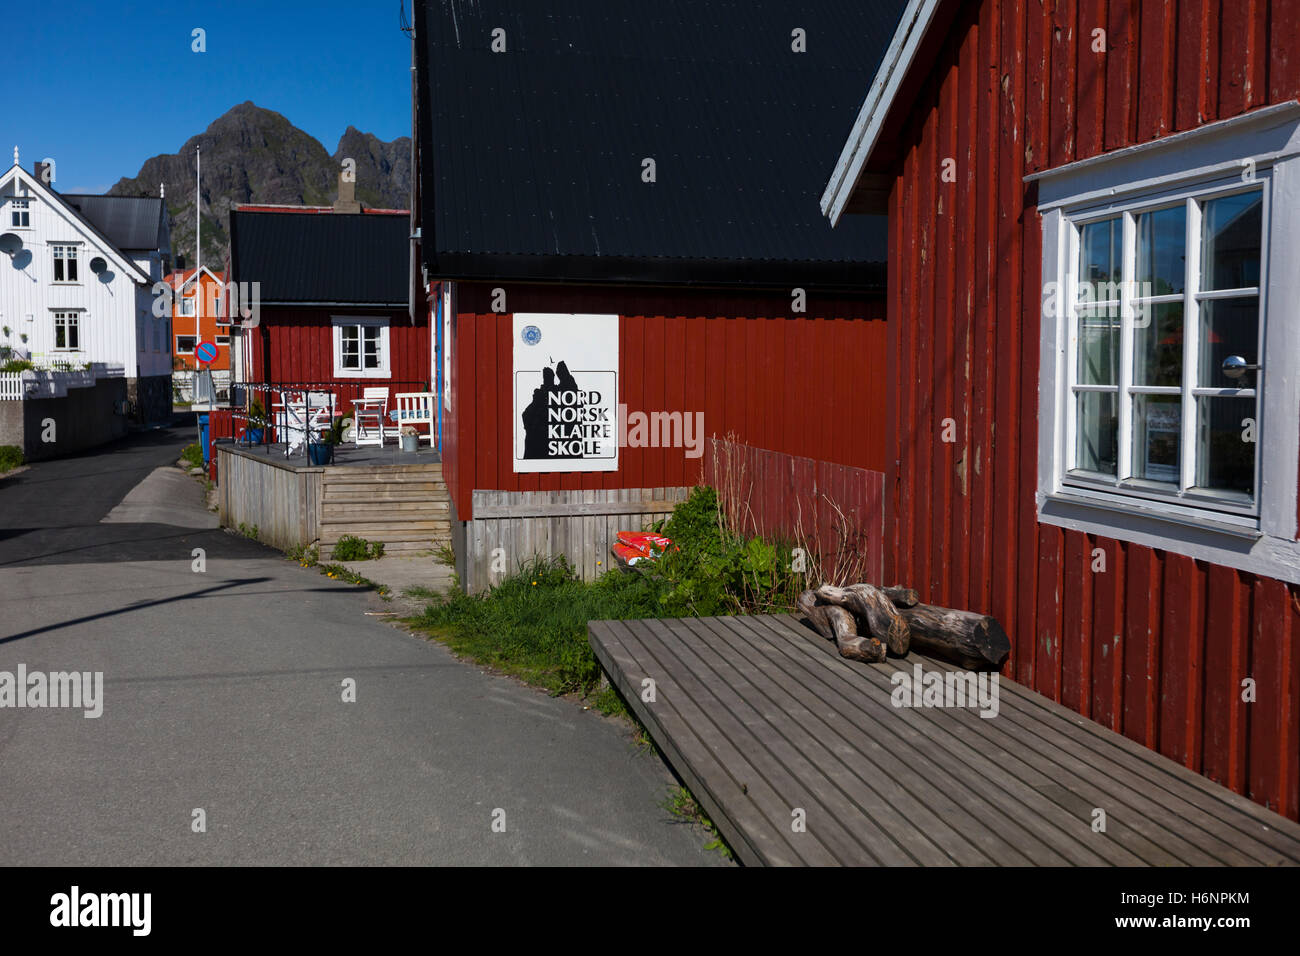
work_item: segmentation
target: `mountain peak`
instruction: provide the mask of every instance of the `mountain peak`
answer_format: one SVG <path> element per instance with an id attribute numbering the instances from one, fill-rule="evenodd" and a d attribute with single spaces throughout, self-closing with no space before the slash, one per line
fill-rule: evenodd
<path id="1" fill-rule="evenodd" d="M 159 185 L 165 183 L 174 251 L 193 259 L 195 240 L 195 148 L 202 149 L 201 211 L 204 263 L 223 261 L 228 245 L 229 211 L 233 205 L 246 203 L 328 205 L 336 198 L 338 172 L 344 159 L 356 161 L 357 197 L 368 206 L 402 208 L 408 206 L 411 184 L 410 137 L 401 137 L 388 144 L 349 124 L 332 157 L 318 140 L 293 125 L 285 116 L 248 100 L 235 105 L 211 122 L 204 131 L 188 138 L 179 152 L 149 158 L 134 177 L 121 179 L 108 192 L 113 195 L 158 195 Z"/>

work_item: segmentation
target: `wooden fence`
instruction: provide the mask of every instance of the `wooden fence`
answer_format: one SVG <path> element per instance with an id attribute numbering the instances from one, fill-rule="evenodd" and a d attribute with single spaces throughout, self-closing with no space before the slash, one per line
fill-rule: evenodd
<path id="1" fill-rule="evenodd" d="M 473 519 L 456 529 L 457 572 L 470 593 L 492 586 L 536 556 L 551 557 L 564 556 L 584 580 L 592 580 L 610 567 L 614 560 L 610 551 L 619 530 L 642 530 L 646 525 L 670 514 L 674 506 L 690 494 L 687 487 L 520 492 L 480 490 L 473 491 Z"/>
<path id="2" fill-rule="evenodd" d="M 808 559 L 817 561 L 827 581 L 840 574 L 880 584 L 883 571 L 883 473 L 782 453 L 713 437 L 706 443 L 704 469 L 705 480 L 718 490 L 720 503 L 738 532 L 778 539 L 810 552 Z"/>

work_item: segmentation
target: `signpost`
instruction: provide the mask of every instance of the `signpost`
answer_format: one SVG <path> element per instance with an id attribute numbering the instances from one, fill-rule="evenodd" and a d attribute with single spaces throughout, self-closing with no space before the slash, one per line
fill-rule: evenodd
<path id="1" fill-rule="evenodd" d="M 203 341 L 198 344 L 195 349 L 195 357 L 198 362 L 205 364 L 209 364 L 213 362 L 217 359 L 218 351 L 216 344 L 208 341 Z"/>

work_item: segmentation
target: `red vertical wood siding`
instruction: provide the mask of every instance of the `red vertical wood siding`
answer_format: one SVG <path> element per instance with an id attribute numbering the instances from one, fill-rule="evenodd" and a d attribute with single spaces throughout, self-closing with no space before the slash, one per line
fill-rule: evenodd
<path id="1" fill-rule="evenodd" d="M 1136 545 L 1038 524 L 1035 514 L 1041 223 L 1024 175 L 1300 96 L 1300 0 L 972 0 L 962 4 L 920 95 L 908 105 L 890 211 L 888 330 L 890 417 L 887 423 L 885 579 L 914 585 L 926 601 L 962 603 L 1001 619 L 1014 643 L 1007 675 L 1295 820 L 1300 814 L 1300 587 Z M 940 176 L 945 157 L 957 158 L 955 183 Z M 940 441 L 944 418 L 954 418 L 956 442 Z M 1241 701 L 1245 677 L 1256 681 L 1256 703 Z M 1105 30 L 1106 53 L 1093 51 L 1093 29 Z"/>
<path id="2" fill-rule="evenodd" d="M 364 388 L 391 384 L 390 393 L 401 391 L 430 391 L 430 356 L 429 323 L 425 319 L 412 324 L 405 309 L 381 310 L 344 307 L 326 308 L 265 306 L 261 309 L 260 326 L 244 333 L 251 343 L 252 364 L 250 378 L 253 382 L 285 383 L 328 383 L 347 411 L 349 398 L 359 397 Z M 380 316 L 389 318 L 390 375 L 386 378 L 334 378 L 332 315 Z"/>
<path id="3" fill-rule="evenodd" d="M 807 297 L 807 314 L 791 316 L 789 294 L 598 287 L 505 285 L 508 305 L 521 312 L 619 314 L 619 400 L 632 412 L 704 412 L 704 436 L 728 437 L 756 448 L 879 472 L 884 470 L 886 323 L 883 297 Z M 491 285 L 456 283 L 456 325 L 452 350 L 452 402 L 444 421 L 445 476 L 460 520 L 470 519 L 472 490 L 543 490 L 678 486 L 704 481 L 703 457 L 687 458 L 682 448 L 621 448 L 619 471 L 524 475 L 513 473 L 512 412 L 513 315 L 491 312 Z"/>

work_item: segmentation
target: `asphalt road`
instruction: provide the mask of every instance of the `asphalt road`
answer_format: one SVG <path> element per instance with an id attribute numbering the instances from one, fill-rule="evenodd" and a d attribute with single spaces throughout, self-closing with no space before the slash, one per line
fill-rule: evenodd
<path id="1" fill-rule="evenodd" d="M 623 725 L 458 661 L 444 649 L 384 623 L 385 602 L 218 528 L 202 504 L 200 486 L 167 472 L 192 431 L 143 432 L 92 454 L 38 464 L 0 483 L 0 672 L 103 672 L 102 716 L 87 718 L 81 709 L 0 707 L 0 865 L 280 864 L 515 864 L 708 865 L 722 862 L 697 828 L 680 823 L 661 807 L 673 780 L 658 758 L 637 748 Z M 194 571 L 195 548 L 204 549 L 205 571 Z M 355 703 L 343 700 L 348 681 L 355 682 Z"/>

